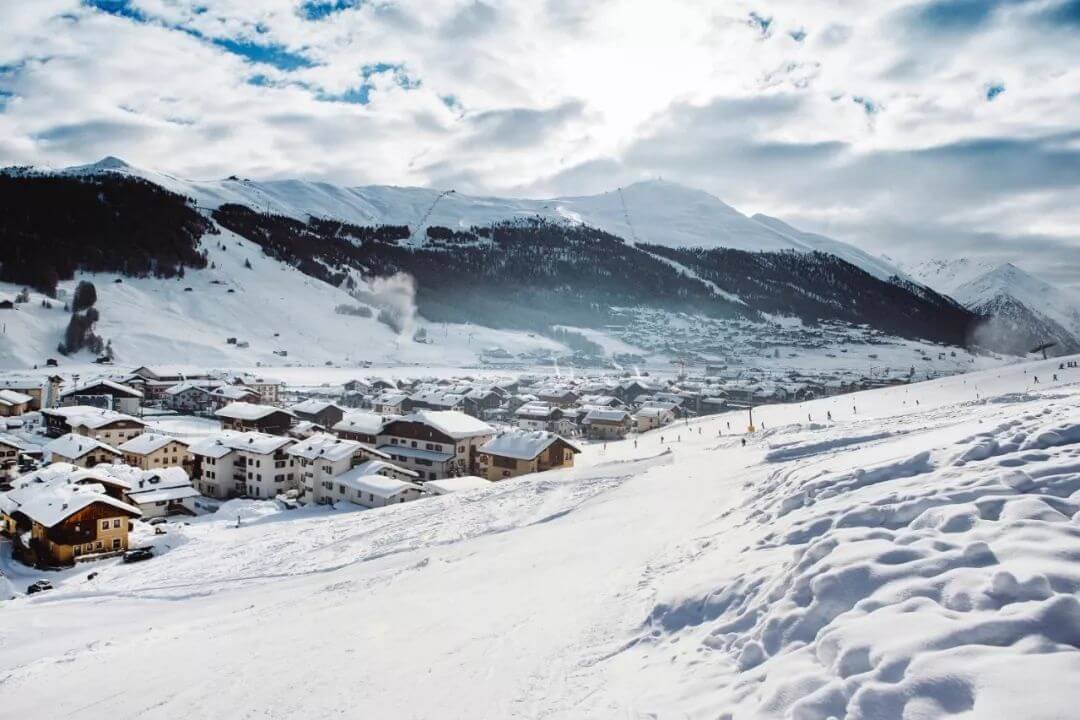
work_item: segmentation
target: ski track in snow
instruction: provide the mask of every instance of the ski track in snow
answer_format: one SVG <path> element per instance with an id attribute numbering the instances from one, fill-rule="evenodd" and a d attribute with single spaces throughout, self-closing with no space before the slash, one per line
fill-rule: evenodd
<path id="1" fill-rule="evenodd" d="M 133 566 L 108 562 L 57 574 L 55 591 L 0 604 L 0 696 L 12 715 L 48 707 L 50 717 L 228 717 L 363 716 L 397 718 L 861 718 L 1072 718 L 1080 691 L 1080 373 L 1047 381 L 1057 362 L 1042 362 L 801 404 L 755 408 L 761 430 L 740 443 L 742 413 L 708 417 L 642 434 L 637 441 L 589 445 L 574 469 L 503 482 L 488 490 L 370 511 L 276 510 L 270 502 L 232 501 L 216 514 L 139 538 L 157 543 L 159 557 Z M 20 587 L 39 576 L 0 558 Z"/>

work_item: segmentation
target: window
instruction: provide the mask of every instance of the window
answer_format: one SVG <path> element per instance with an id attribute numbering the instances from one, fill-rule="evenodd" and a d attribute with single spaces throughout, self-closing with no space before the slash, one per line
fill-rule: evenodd
<path id="1" fill-rule="evenodd" d="M 101 522 L 102 530 L 108 530 L 109 528 L 109 522 L 108 520 L 104 520 L 102 521 Z"/>
<path id="2" fill-rule="evenodd" d="M 102 550 L 104 547 L 103 541 L 97 541 L 95 544 L 95 549 L 100 550 Z"/>
<path id="3" fill-rule="evenodd" d="M 119 519 L 114 519 L 112 523 L 112 527 L 115 528 L 120 528 L 121 524 L 121 520 Z"/>
<path id="4" fill-rule="evenodd" d="M 112 548 L 113 550 L 117 550 L 121 548 L 121 540 L 118 538 L 114 538 L 112 541 Z"/>

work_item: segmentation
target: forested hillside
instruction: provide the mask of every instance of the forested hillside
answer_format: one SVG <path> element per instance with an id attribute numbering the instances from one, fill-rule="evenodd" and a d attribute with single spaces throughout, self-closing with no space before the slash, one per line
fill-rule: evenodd
<path id="1" fill-rule="evenodd" d="M 72 278 L 75 271 L 116 272 L 131 276 L 175 277 L 184 267 L 203 268 L 207 262 L 198 245 L 202 235 L 216 231 L 212 222 L 196 210 L 188 199 L 139 178 L 117 175 L 78 178 L 58 175 L 0 173 L 0 281 L 27 285 L 52 296 L 59 280 Z"/>

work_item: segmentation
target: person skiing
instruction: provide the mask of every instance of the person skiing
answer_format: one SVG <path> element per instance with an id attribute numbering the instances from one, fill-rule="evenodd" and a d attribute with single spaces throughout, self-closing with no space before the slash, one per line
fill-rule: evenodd
<path id="1" fill-rule="evenodd" d="M 744 448 L 746 444 L 746 442 L 745 438 L 741 438 L 741 444 Z"/>
<path id="2" fill-rule="evenodd" d="M 832 419 L 831 411 L 827 411 L 827 418 L 830 422 Z"/>

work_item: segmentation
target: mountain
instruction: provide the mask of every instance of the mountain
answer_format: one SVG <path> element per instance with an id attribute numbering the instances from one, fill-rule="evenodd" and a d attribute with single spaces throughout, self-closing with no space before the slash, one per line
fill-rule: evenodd
<path id="1" fill-rule="evenodd" d="M 998 266 L 965 258 L 947 261 L 935 260 L 912 267 L 911 274 L 929 286 L 949 295 L 977 314 L 983 315 L 986 319 L 976 330 L 975 342 L 1001 351 L 1021 354 L 1044 342 L 1056 342 L 1058 346 L 1051 352 L 1058 354 L 1080 353 L 1080 299 L 1028 273 L 1009 262 Z"/>
<path id="2" fill-rule="evenodd" d="M 872 327 L 890 335 L 963 345 L 976 316 L 941 295 L 910 282 L 886 263 L 845 244 L 800 231 L 770 217 L 748 218 L 707 193 L 664 182 L 641 183 L 595 196 L 542 200 L 475 198 L 448 191 L 378 186 L 353 188 L 296 180 L 253 182 L 236 178 L 204 183 L 135 168 L 115 157 L 58 172 L 21 168 L 0 172 L 0 281 L 52 295 L 86 273 L 113 284 L 124 278 L 143 294 L 125 301 L 149 303 L 141 315 L 103 313 L 102 324 L 121 317 L 136 323 L 148 338 L 163 335 L 152 326 L 155 313 L 177 318 L 189 311 L 212 321 L 189 334 L 206 342 L 211 357 L 226 362 L 234 349 L 219 347 L 225 336 L 257 339 L 263 353 L 305 347 L 308 354 L 331 360 L 357 356 L 357 342 L 330 337 L 340 319 L 334 308 L 352 304 L 360 315 L 353 333 L 393 344 L 417 319 L 490 328 L 507 346 L 532 351 L 552 346 L 544 337 L 523 343 L 521 332 L 542 334 L 556 324 L 599 329 L 616 322 L 625 308 L 645 308 L 717 318 L 756 321 L 783 314 L 810 324 L 831 321 Z M 181 286 L 162 308 L 152 300 L 160 289 L 175 288 Z M 55 346 L 55 340 L 32 346 L 36 363 Z M 240 294 L 260 321 L 244 322 Z M 209 304 L 191 302 L 199 292 L 218 298 Z M 308 336 L 289 332 L 306 324 L 318 331 Z M 234 246 L 245 262 L 231 260 Z"/>

